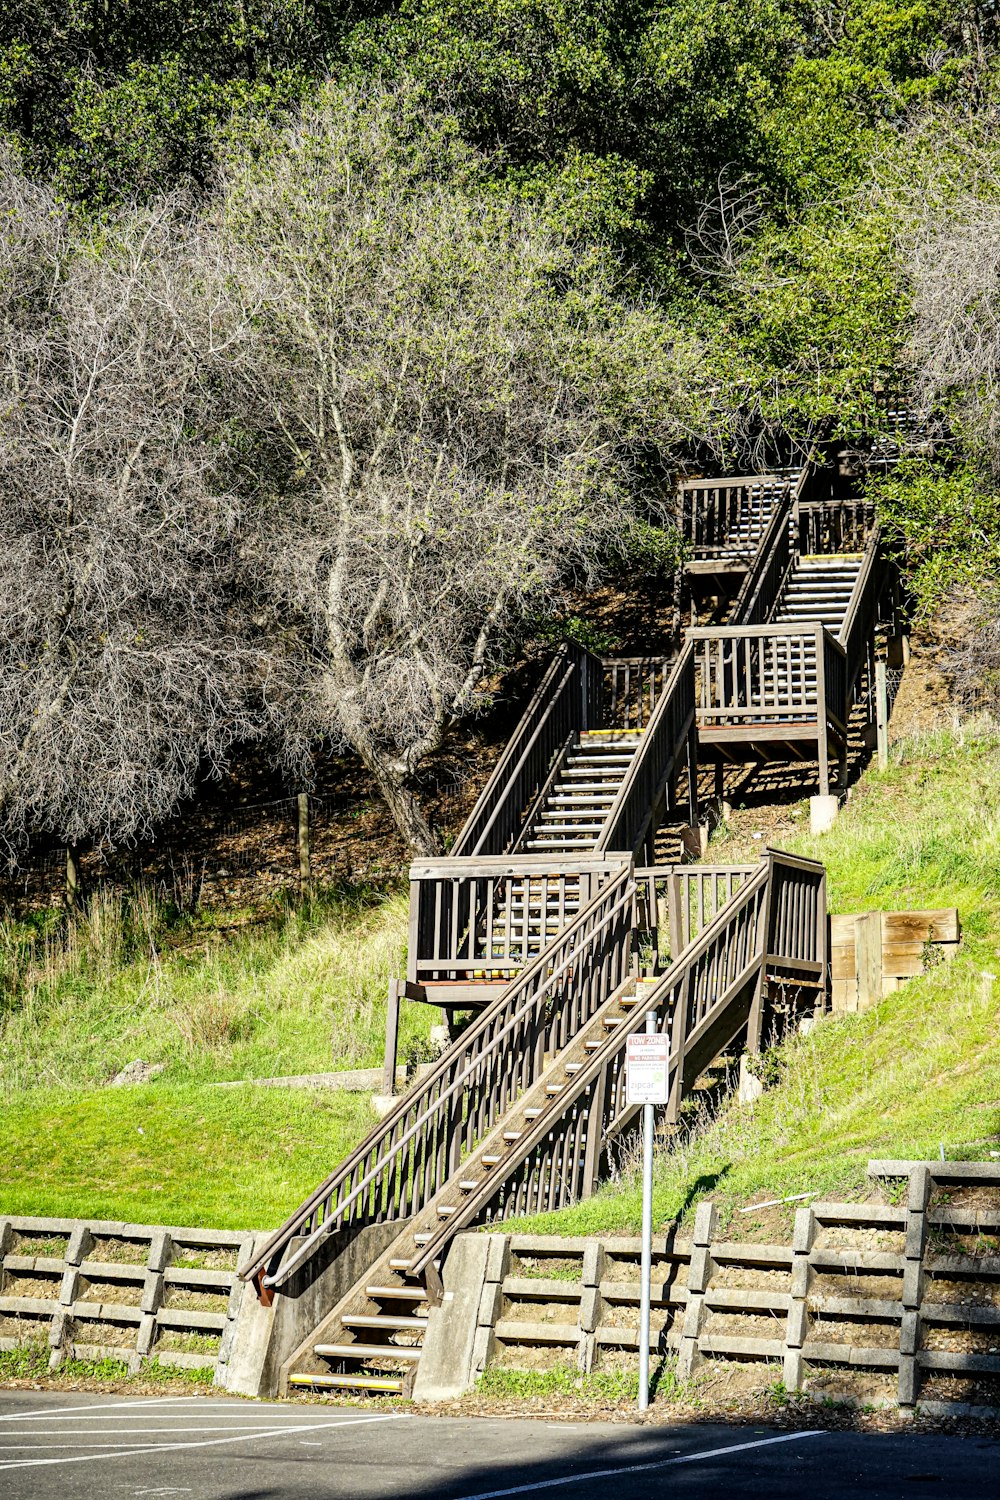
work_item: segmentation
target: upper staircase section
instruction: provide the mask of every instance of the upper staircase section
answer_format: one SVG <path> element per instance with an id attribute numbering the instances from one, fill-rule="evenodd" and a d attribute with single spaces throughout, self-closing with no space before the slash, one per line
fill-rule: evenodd
<path id="1" fill-rule="evenodd" d="M 835 554 L 830 556 L 802 557 L 798 559 L 778 600 L 772 618 L 776 623 L 789 624 L 805 621 L 819 621 L 835 638 L 840 639 L 862 563 L 862 555 Z"/>
<path id="2" fill-rule="evenodd" d="M 632 854 L 645 836 L 655 801 L 687 753 L 693 725 L 693 680 L 689 664 L 662 659 L 601 658 L 572 643 L 564 643 L 555 655 L 451 851 L 451 859 L 468 859 L 525 853 L 575 854 L 587 851 Z"/>
<path id="3" fill-rule="evenodd" d="M 679 487 L 680 527 L 690 555 L 685 568 L 689 574 L 722 575 L 745 572 L 752 562 L 777 510 L 786 509 L 799 501 L 809 477 L 809 466 L 786 473 L 682 481 Z"/>
<path id="4" fill-rule="evenodd" d="M 515 846 L 527 852 L 567 855 L 594 851 L 609 815 L 642 742 L 642 732 L 612 731 L 582 731 L 561 757 L 555 776 L 542 801 Z"/>

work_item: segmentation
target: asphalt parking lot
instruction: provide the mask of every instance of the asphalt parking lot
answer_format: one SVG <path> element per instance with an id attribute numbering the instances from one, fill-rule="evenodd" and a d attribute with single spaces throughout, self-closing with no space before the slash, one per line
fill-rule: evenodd
<path id="1" fill-rule="evenodd" d="M 900 1433 L 794 1432 L 726 1426 L 640 1426 L 443 1418 L 317 1405 L 243 1402 L 223 1397 L 126 1398 L 0 1390 L 0 1495 L 6 1500 L 81 1500 L 92 1497 L 190 1497 L 195 1500 L 368 1500 L 375 1497 L 453 1500 L 504 1500 L 515 1496 L 585 1500 L 647 1500 L 651 1497 L 698 1496 L 700 1500 L 732 1500 L 733 1496 L 838 1500 L 841 1496 L 906 1497 L 927 1492 L 973 1500 L 1000 1497 L 1000 1440 Z"/>

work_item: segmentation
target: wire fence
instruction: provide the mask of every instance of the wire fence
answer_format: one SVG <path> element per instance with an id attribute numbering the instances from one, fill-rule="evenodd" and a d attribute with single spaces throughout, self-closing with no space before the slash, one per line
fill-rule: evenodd
<path id="1" fill-rule="evenodd" d="M 320 887 L 363 881 L 382 885 L 397 879 L 404 856 L 402 849 L 377 818 L 374 831 L 361 828 L 365 809 L 345 807 L 343 796 L 315 793 L 209 811 L 154 838 L 129 847 L 100 845 L 74 852 L 58 846 L 29 848 L 0 875 L 0 905 L 16 911 L 51 906 L 72 898 L 73 889 L 151 887 L 160 899 L 183 911 L 224 903 L 261 902 L 284 894 L 303 896 Z"/>

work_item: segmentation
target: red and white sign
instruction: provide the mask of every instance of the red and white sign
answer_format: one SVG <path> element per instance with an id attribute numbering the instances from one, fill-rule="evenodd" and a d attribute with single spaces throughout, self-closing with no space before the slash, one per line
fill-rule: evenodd
<path id="1" fill-rule="evenodd" d="M 628 1104 L 667 1104 L 669 1096 L 669 1037 L 665 1034 L 638 1033 L 628 1037 L 626 1061 L 626 1099 Z"/>

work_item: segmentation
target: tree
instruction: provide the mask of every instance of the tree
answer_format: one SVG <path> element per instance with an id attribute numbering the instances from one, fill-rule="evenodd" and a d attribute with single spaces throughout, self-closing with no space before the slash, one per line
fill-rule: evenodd
<path id="1" fill-rule="evenodd" d="M 201 374 L 207 330 L 190 315 L 181 334 L 163 293 L 175 238 L 175 215 L 165 207 L 97 230 L 77 232 L 46 191 L 29 187 L 9 160 L 0 169 L 0 307 L 4 345 L 0 435 L 0 834 L 15 848 L 30 827 L 46 828 L 68 843 L 102 834 L 118 840 L 148 829 L 190 791 L 203 764 L 218 764 L 232 740 L 255 732 L 249 709 L 254 656 L 233 634 L 227 588 L 232 571 L 237 506 L 213 479 L 218 452 L 199 440 L 205 395 Z"/>
<path id="2" fill-rule="evenodd" d="M 219 360 L 216 375 L 243 443 L 232 483 L 257 509 L 244 549 L 274 638 L 289 643 L 282 660 L 290 737 L 301 745 L 324 734 L 352 745 L 376 781 L 399 828 L 416 851 L 431 852 L 436 843 L 419 800 L 419 769 L 460 715 L 468 713 L 519 623 L 571 575 L 587 574 L 610 555 L 648 544 L 670 551 L 670 537 L 659 527 L 663 474 L 652 461 L 696 419 L 696 354 L 650 309 L 621 301 L 611 258 L 553 229 L 545 208 L 511 201 L 490 186 L 483 162 L 459 143 L 451 124 L 419 110 L 407 94 L 367 94 L 330 87 L 268 151 L 246 150 L 229 161 L 217 208 L 203 228 L 200 253 L 208 265 L 225 265 L 229 322 L 244 329 Z"/>

